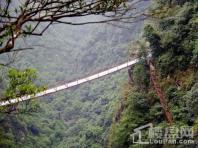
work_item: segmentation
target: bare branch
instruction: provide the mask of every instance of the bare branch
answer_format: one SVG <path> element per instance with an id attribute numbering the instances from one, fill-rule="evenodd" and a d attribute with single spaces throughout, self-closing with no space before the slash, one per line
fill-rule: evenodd
<path id="1" fill-rule="evenodd" d="M 135 9 L 138 3 L 149 0 L 128 0 L 130 1 L 122 0 L 114 0 L 110 1 L 98 0 L 54 0 L 47 0 L 43 1 L 33 0 L 27 0 L 19 1 L 14 11 L 10 6 L 13 1 L 6 0 L 4 5 L 0 7 L 5 12 L 0 14 L 0 36 L 3 40 L 3 45 L 0 44 L 0 54 L 10 52 L 14 49 L 16 39 L 24 35 L 31 35 L 42 36 L 43 34 L 51 25 L 56 24 L 79 25 L 102 23 L 117 21 L 128 22 L 122 20 L 133 19 L 142 16 L 144 12 L 139 12 Z M 91 15 L 102 15 L 108 19 L 96 21 L 78 22 L 73 22 L 65 21 L 64 22 L 65 18 L 80 17 L 88 16 Z M 48 25 L 41 30 L 43 31 L 36 31 L 42 23 L 47 23 Z M 31 25 L 35 24 L 32 29 Z M 131 14 L 132 9 L 134 11 Z"/>

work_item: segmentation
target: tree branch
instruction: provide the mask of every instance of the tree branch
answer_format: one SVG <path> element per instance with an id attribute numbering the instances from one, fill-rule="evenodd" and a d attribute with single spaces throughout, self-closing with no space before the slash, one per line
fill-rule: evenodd
<path id="1" fill-rule="evenodd" d="M 13 1 L 7 0 L 4 5 L 0 6 L 1 10 L 3 7 L 4 13 L 0 14 L 1 19 L 0 20 L 0 36 L 4 38 L 3 44 L 0 48 L 0 54 L 10 52 L 12 51 L 15 45 L 15 40 L 22 35 L 33 35 L 40 36 L 53 24 L 81 25 L 91 24 L 102 23 L 117 21 L 122 21 L 128 19 L 133 19 L 142 16 L 143 12 L 136 12 L 135 8 L 137 4 L 143 1 L 149 1 L 147 0 L 128 0 L 130 1 L 122 0 L 114 0 L 110 1 L 96 0 L 89 0 L 91 1 L 83 0 L 70 0 L 66 1 L 60 0 L 47 0 L 43 1 L 31 0 L 22 0 L 16 8 L 16 12 L 8 15 L 12 10 L 10 6 Z M 102 15 L 109 19 L 96 21 L 76 22 L 69 22 L 63 20 L 64 18 L 81 17 L 88 16 L 90 15 Z M 49 24 L 39 32 L 36 32 L 36 30 L 40 25 L 40 24 L 45 22 Z M 31 25 L 34 21 L 37 24 L 32 28 L 28 29 L 27 25 Z M 134 10 L 135 12 L 130 14 L 129 11 Z M 124 4 L 129 6 L 124 6 Z"/>

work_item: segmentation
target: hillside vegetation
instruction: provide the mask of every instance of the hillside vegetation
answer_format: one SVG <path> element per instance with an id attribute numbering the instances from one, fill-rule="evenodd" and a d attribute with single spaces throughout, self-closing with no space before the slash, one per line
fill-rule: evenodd
<path id="1" fill-rule="evenodd" d="M 169 1 L 163 0 L 155 0 L 149 12 L 152 14 L 152 20 L 148 22 L 144 29 L 144 37 L 146 41 L 150 42 L 150 47 L 153 55 L 153 59 L 157 74 L 157 80 L 165 95 L 169 108 L 173 115 L 173 119 L 174 125 L 180 126 L 185 125 L 197 127 L 198 119 L 198 112 L 197 108 L 198 100 L 198 75 L 197 71 L 198 53 L 198 3 L 196 0 L 173 0 Z M 144 147 L 156 147 L 160 146 L 142 145 L 134 145 L 130 139 L 130 134 L 133 134 L 133 129 L 151 122 L 156 126 L 166 126 L 167 124 L 159 99 L 150 80 L 149 70 L 147 61 L 143 60 L 132 68 L 131 69 L 132 83 L 124 88 L 123 98 L 118 109 L 117 113 L 115 113 L 115 118 L 110 130 L 108 147 L 115 148 L 122 148 L 135 147 L 139 148 Z M 176 146 L 172 145 L 171 147 L 185 147 L 185 145 L 180 145 Z M 142 49 L 144 51 L 143 41 L 140 41 Z"/>
<path id="2" fill-rule="evenodd" d="M 120 97 L 120 88 L 123 82 L 127 81 L 127 76 L 126 69 L 111 76 L 108 76 L 76 87 L 29 102 L 29 104 L 37 107 L 36 112 L 13 114 L 0 114 L 0 147 L 33 148 L 83 148 L 97 148 L 106 146 L 108 131 L 112 121 L 112 114 L 116 104 Z M 11 66 L 21 70 L 25 69 L 30 67 L 36 69 L 39 80 L 33 81 L 39 85 L 44 85 L 49 88 L 58 85 L 99 72 L 105 69 L 126 61 L 128 56 L 128 48 L 130 41 L 137 37 L 142 27 L 143 22 L 131 24 L 126 24 L 125 28 L 121 28 L 105 24 L 78 26 L 56 25 L 52 27 L 41 37 L 31 37 L 20 41 L 16 47 L 36 46 L 34 50 L 29 50 L 18 53 L 15 61 Z M 2 77 L 3 81 L 1 87 L 1 92 L 9 87 L 9 78 Z M 1 55 L 0 61 L 7 59 L 7 55 Z M 96 20 L 101 18 L 93 16 L 87 20 Z M 145 7 L 145 5 L 140 6 Z"/>

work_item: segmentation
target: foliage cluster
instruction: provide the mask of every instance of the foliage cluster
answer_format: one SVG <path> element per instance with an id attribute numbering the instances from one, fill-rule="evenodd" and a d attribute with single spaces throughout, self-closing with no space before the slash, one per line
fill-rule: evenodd
<path id="1" fill-rule="evenodd" d="M 198 5 L 197 1 L 191 0 L 185 0 L 179 1 L 175 0 L 171 1 L 161 0 L 156 0 L 150 11 L 155 17 L 154 21 L 148 23 L 145 27 L 144 32 L 144 36 L 149 43 L 153 54 L 153 58 L 158 76 L 158 82 L 164 91 L 168 105 L 173 115 L 175 125 L 180 125 L 197 126 L 198 113 L 197 110 L 197 103 L 198 99 L 197 94 L 198 89 L 197 84 L 198 84 L 197 73 L 197 46 L 198 22 L 197 24 L 198 16 Z M 143 145 L 134 145 L 130 139 L 130 134 L 133 134 L 133 129 L 146 124 L 150 122 L 154 124 L 154 126 L 166 124 L 160 103 L 155 91 L 148 82 L 143 80 L 148 70 L 140 67 L 146 66 L 144 62 L 142 65 L 136 65 L 132 69 L 134 82 L 131 87 L 130 93 L 124 98 L 126 99 L 125 108 L 122 113 L 120 120 L 113 123 L 109 137 L 109 147 L 116 148 L 139 147 L 147 147 Z M 173 146 L 174 147 L 186 147 L 181 145 Z M 154 145 L 149 145 L 148 147 L 157 147 Z M 145 85 L 145 88 L 138 86 L 140 85 Z M 148 75 L 147 79 L 149 79 Z"/>

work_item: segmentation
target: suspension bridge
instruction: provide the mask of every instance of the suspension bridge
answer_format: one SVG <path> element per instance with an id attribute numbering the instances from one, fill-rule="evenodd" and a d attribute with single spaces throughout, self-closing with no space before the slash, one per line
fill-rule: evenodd
<path id="1" fill-rule="evenodd" d="M 33 95 L 28 95 L 17 98 L 6 100 L 8 101 L 2 101 L 0 102 L 0 106 L 12 105 L 13 104 L 19 103 L 23 101 L 26 101 L 31 99 L 40 97 L 60 91 L 88 82 L 105 76 L 121 70 L 125 68 L 129 67 L 139 62 L 141 60 L 137 58 L 136 59 L 129 61 L 126 62 L 122 64 L 106 70 L 80 79 L 74 80 L 76 81 L 69 82 L 59 86 L 48 89 Z M 156 71 L 155 73 L 155 68 L 150 59 L 147 59 L 147 62 L 149 66 L 150 72 L 151 81 L 152 81 L 154 88 L 156 91 L 157 95 L 160 99 L 160 103 L 164 112 L 165 116 L 167 121 L 170 125 L 173 124 L 173 117 L 171 112 L 168 107 L 165 96 L 161 88 L 157 82 Z M 147 56 L 148 58 L 152 56 L 151 53 Z"/>
<path id="2" fill-rule="evenodd" d="M 28 95 L 17 98 L 6 100 L 8 101 L 2 101 L 0 102 L 0 106 L 4 106 L 13 104 L 28 100 L 35 98 L 41 97 L 49 94 L 56 93 L 56 92 L 64 90 L 72 87 L 77 86 L 84 83 L 100 78 L 113 73 L 121 70 L 131 66 L 135 64 L 140 60 L 138 59 L 134 59 L 130 61 L 128 61 L 122 64 L 106 70 L 95 74 L 93 75 L 88 76 L 84 78 L 78 79 L 74 81 L 66 83 L 62 85 L 57 86 L 49 89 L 47 89 L 43 91 L 33 95 Z"/>

